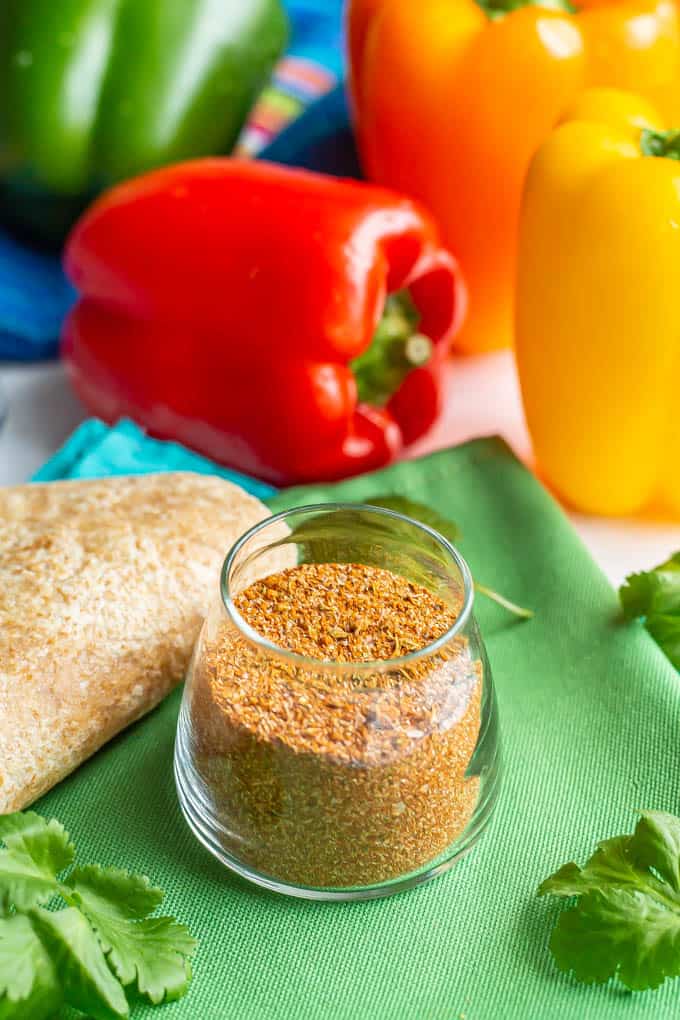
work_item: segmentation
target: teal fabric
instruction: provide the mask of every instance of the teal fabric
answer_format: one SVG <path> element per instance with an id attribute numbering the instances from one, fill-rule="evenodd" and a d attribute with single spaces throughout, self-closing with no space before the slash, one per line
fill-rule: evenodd
<path id="1" fill-rule="evenodd" d="M 129 475 L 168 471 L 192 471 L 203 474 L 215 474 L 234 482 L 264 501 L 276 491 L 272 486 L 229 469 L 222 467 L 177 443 L 157 440 L 148 436 L 132 421 L 124 419 L 111 428 L 98 419 L 90 419 L 83 423 L 57 452 L 33 475 L 33 481 L 52 481 L 60 479 L 95 478 L 119 475 Z"/>
<path id="2" fill-rule="evenodd" d="M 158 1010 L 135 1005 L 133 1017 L 144 1020 L 414 1020 L 675 1020 L 680 1016 L 680 980 L 650 993 L 628 994 L 615 985 L 584 988 L 555 969 L 546 946 L 559 906 L 534 895 L 541 880 L 570 858 L 583 862 L 599 839 L 632 830 L 640 806 L 680 813 L 680 678 L 641 626 L 621 624 L 615 592 L 587 553 L 559 507 L 499 440 L 482 440 L 337 484 L 290 490 L 270 499 L 275 508 L 336 498 L 359 499 L 395 492 L 426 502 L 461 525 L 461 548 L 477 578 L 537 612 L 533 620 L 519 624 L 491 603 L 479 599 L 476 609 L 496 679 L 507 768 L 496 814 L 474 850 L 445 876 L 394 898 L 359 904 L 308 903 L 266 893 L 230 875 L 194 840 L 180 815 L 171 772 L 179 690 L 154 713 L 119 737 L 39 802 L 37 810 L 61 819 L 74 836 L 82 861 L 98 861 L 142 871 L 168 891 L 164 908 L 188 923 L 200 940 L 193 985 L 187 998 Z"/>

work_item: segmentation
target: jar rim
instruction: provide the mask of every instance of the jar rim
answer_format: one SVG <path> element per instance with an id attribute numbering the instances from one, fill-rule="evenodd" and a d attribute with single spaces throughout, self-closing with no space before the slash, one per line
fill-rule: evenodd
<path id="1" fill-rule="evenodd" d="M 220 590 L 223 606 L 231 622 L 251 643 L 297 666 L 318 672 L 345 673 L 349 670 L 357 674 L 381 672 L 410 665 L 439 651 L 464 629 L 471 615 L 474 601 L 474 586 L 469 566 L 453 544 L 434 528 L 400 512 L 368 504 L 344 501 L 340 502 L 318 503 L 292 507 L 265 518 L 250 528 L 232 545 L 223 563 L 220 578 Z M 438 638 L 426 645 L 404 655 L 386 659 L 339 662 L 314 658 L 294 652 L 272 642 L 249 624 L 234 605 L 229 586 L 229 576 L 239 553 L 250 540 L 266 528 L 296 514 L 344 511 L 348 510 L 366 512 L 385 517 L 410 525 L 426 534 L 440 546 L 458 569 L 463 582 L 463 604 L 453 624 Z"/>

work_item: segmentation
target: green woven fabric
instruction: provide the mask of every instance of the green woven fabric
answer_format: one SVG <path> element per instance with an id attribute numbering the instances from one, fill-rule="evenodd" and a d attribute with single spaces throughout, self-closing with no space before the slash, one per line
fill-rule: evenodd
<path id="1" fill-rule="evenodd" d="M 613 986 L 584 988 L 556 972 L 546 946 L 557 906 L 534 896 L 538 882 L 569 858 L 584 859 L 598 839 L 633 829 L 636 807 L 658 808 L 680 813 L 680 680 L 642 628 L 618 623 L 616 596 L 553 501 L 498 440 L 482 440 L 337 485 L 290 490 L 271 501 L 276 508 L 338 497 L 356 499 L 395 491 L 426 502 L 455 519 L 463 529 L 461 548 L 478 579 L 537 611 L 534 621 L 519 623 L 482 599 L 477 606 L 498 689 L 506 764 L 505 779 L 495 817 L 472 853 L 444 876 L 403 895 L 361 904 L 313 904 L 262 892 L 224 871 L 193 838 L 179 813 L 173 784 L 172 756 L 179 692 L 39 802 L 37 810 L 61 818 L 73 835 L 83 858 L 143 871 L 167 890 L 166 908 L 188 923 L 200 940 L 193 985 L 186 999 L 158 1010 L 138 1005 L 133 1016 L 214 1020 L 577 1020 L 599 1018 L 671 1018 L 680 1015 L 680 982 L 651 993 L 631 995 Z"/>

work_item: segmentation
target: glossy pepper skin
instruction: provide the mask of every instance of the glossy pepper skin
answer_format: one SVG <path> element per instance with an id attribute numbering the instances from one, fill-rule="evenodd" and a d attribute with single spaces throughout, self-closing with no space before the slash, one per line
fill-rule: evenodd
<path id="1" fill-rule="evenodd" d="M 1 0 L 0 15 L 0 197 L 5 217 L 50 241 L 58 241 L 93 194 L 107 185 L 154 167 L 190 157 L 230 151 L 253 102 L 284 47 L 287 33 L 286 19 L 279 0 L 95 0 Z"/>
<path id="2" fill-rule="evenodd" d="M 540 472 L 564 499 L 579 510 L 610 515 L 633 513 L 660 497 L 680 517 L 680 430 L 678 426 L 678 384 L 680 380 L 680 303 L 677 298 L 680 263 L 680 163 L 677 158 L 644 155 L 645 137 L 640 130 L 662 128 L 660 115 L 642 98 L 611 89 L 585 91 L 535 155 L 527 179 L 521 216 L 517 300 L 517 362 L 526 414 Z"/>
<path id="3" fill-rule="evenodd" d="M 470 311 L 457 341 L 458 348 L 471 353 L 511 344 L 517 227 L 522 185 L 531 156 L 575 96 L 586 84 L 631 88 L 680 113 L 680 49 L 677 12 L 673 0 L 585 0 L 575 13 L 544 7 L 465 0 L 350 0 L 348 19 L 350 85 L 362 163 L 368 178 L 405 192 L 424 202 L 437 218 L 445 243 L 460 260 L 470 291 Z"/>
<path id="4" fill-rule="evenodd" d="M 169 167 L 117 187 L 96 202 L 74 229 L 66 248 L 65 269 L 82 296 L 65 327 L 63 353 L 74 386 L 91 411 L 109 421 L 130 415 L 156 435 L 177 439 L 220 461 L 277 484 L 342 477 L 387 464 L 405 444 L 421 436 L 437 418 L 442 395 L 441 362 L 464 310 L 464 290 L 453 258 L 441 248 L 434 223 L 413 202 L 380 188 L 255 161 L 208 159 Z M 420 316 L 419 332 L 432 340 L 431 360 L 409 372 L 383 407 L 359 403 L 351 362 L 370 346 L 388 293 L 407 288 Z"/>

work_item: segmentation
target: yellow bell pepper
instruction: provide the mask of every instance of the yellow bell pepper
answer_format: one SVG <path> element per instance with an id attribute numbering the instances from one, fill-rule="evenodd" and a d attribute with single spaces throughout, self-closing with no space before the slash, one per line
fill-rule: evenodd
<path id="1" fill-rule="evenodd" d="M 642 98 L 616 90 L 594 89 L 583 92 L 534 156 L 525 185 L 520 222 L 516 308 L 517 361 L 524 405 L 540 474 L 570 505 L 588 512 L 620 515 L 635 512 L 659 498 L 680 517 L 680 131 L 666 131 L 658 113 Z"/>

